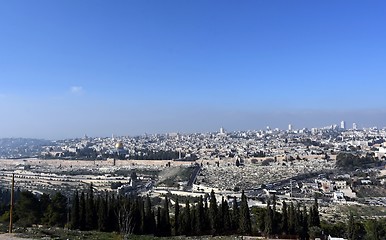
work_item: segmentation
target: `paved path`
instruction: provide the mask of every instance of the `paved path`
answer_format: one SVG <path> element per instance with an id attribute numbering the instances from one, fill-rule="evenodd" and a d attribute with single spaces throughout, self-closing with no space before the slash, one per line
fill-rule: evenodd
<path id="1" fill-rule="evenodd" d="M 16 236 L 16 234 L 12 234 L 7 233 L 3 234 L 0 234 L 0 240 L 33 240 L 29 238 L 21 238 Z"/>

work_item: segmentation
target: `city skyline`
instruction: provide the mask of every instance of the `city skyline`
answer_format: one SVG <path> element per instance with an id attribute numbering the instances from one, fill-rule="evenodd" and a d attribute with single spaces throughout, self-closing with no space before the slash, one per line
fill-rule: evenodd
<path id="1" fill-rule="evenodd" d="M 2 118 L 0 137 L 31 137 L 54 139 L 79 137 L 86 133 L 91 136 L 138 135 L 145 133 L 180 132 L 184 133 L 217 131 L 221 126 L 230 131 L 263 129 L 268 125 L 274 128 L 287 129 L 290 123 L 294 129 L 326 126 L 344 121 L 349 129 L 355 121 L 359 128 L 376 126 L 381 128 L 386 126 L 385 68 L 386 58 L 386 33 L 381 30 L 386 19 L 382 10 L 386 5 L 383 1 L 364 2 L 313 2 L 303 1 L 274 3 L 249 1 L 238 3 L 232 1 L 212 2 L 198 1 L 190 2 L 168 1 L 134 2 L 118 1 L 113 4 L 101 1 L 29 2 L 3 2 L 0 9 L 0 110 Z"/>

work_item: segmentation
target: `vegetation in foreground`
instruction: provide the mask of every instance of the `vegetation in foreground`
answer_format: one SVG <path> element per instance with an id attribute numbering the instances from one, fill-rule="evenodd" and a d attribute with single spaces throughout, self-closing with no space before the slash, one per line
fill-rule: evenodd
<path id="1" fill-rule="evenodd" d="M 91 184 L 89 191 L 80 193 L 75 192 L 70 202 L 65 196 L 58 192 L 52 196 L 44 194 L 39 197 L 28 191 L 20 191 L 16 199 L 14 219 L 16 228 L 30 228 L 35 234 L 59 239 L 68 238 L 72 233 L 74 239 L 97 239 L 142 238 L 181 236 L 209 236 L 253 235 L 269 237 L 311 239 L 330 235 L 343 237 L 353 240 L 361 239 L 380 240 L 386 235 L 386 218 L 363 220 L 351 213 L 346 222 L 329 223 L 320 221 L 317 201 L 310 207 L 300 205 L 300 203 L 289 203 L 283 202 L 282 210 L 277 212 L 275 196 L 268 200 L 266 208 L 249 208 L 246 197 L 243 192 L 241 199 L 232 198 L 230 204 L 223 197 L 218 205 L 214 192 L 204 198 L 200 197 L 196 202 L 191 202 L 187 198 L 183 204 L 176 198 L 174 205 L 167 196 L 160 204 L 154 205 L 149 197 L 127 196 L 117 196 L 107 193 L 98 194 L 94 192 Z M 5 225 L 9 220 L 9 202 L 8 195 L 2 192 L 1 197 L 0 219 Z M 43 224 L 44 228 L 31 227 Z M 71 229 L 71 231 L 63 231 L 59 229 Z"/>

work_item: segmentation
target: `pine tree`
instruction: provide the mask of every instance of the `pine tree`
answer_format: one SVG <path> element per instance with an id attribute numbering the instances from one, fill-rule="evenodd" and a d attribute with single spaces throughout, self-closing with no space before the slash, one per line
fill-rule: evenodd
<path id="1" fill-rule="evenodd" d="M 240 210 L 240 233 L 243 234 L 250 234 L 252 229 L 251 226 L 251 222 L 249 208 L 247 200 L 247 198 L 244 193 L 244 191 L 242 191 L 241 201 Z"/>
<path id="2" fill-rule="evenodd" d="M 71 213 L 71 225 L 70 223 L 71 229 L 80 229 L 80 207 L 78 191 L 75 191 L 74 195 L 73 195 Z"/>

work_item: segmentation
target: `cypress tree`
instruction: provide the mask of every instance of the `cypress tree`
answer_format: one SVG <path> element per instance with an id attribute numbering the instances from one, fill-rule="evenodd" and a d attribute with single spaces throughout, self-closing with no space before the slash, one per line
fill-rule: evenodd
<path id="1" fill-rule="evenodd" d="M 96 229 L 96 225 L 97 221 L 95 208 L 94 201 L 93 186 L 94 185 L 90 184 L 89 193 L 87 194 L 88 198 L 87 197 L 86 212 L 86 229 L 88 230 L 92 230 Z"/>
<path id="2" fill-rule="evenodd" d="M 204 224 L 203 229 L 204 233 L 208 233 L 210 230 L 211 232 L 211 230 L 210 213 L 208 205 L 208 202 L 207 195 L 204 200 L 205 200 L 204 205 Z"/>
<path id="3" fill-rule="evenodd" d="M 264 231 L 267 237 L 269 237 L 273 232 L 273 212 L 270 205 L 270 201 L 268 199 L 266 210 L 265 226 L 265 230 Z"/>
<path id="4" fill-rule="evenodd" d="M 79 229 L 83 231 L 86 230 L 86 204 L 85 195 L 83 191 L 82 192 L 80 198 L 79 205 L 80 205 L 79 222 Z"/>
<path id="5" fill-rule="evenodd" d="M 205 212 L 204 211 L 203 198 L 204 197 L 200 196 L 199 201 L 197 205 L 197 209 L 196 214 L 197 214 L 196 219 L 197 219 L 196 223 L 196 227 L 195 230 L 197 235 L 202 235 L 203 233 L 204 226 L 205 222 L 205 215 L 204 217 Z"/>
<path id="6" fill-rule="evenodd" d="M 157 214 L 156 219 L 157 217 L 156 226 L 155 235 L 157 236 L 161 236 L 162 232 L 162 224 L 163 226 L 161 215 L 161 209 L 159 206 L 157 209 Z"/>
<path id="7" fill-rule="evenodd" d="M 217 228 L 218 233 L 222 233 L 223 235 L 224 231 L 224 218 L 223 211 L 224 197 L 222 197 L 221 202 L 220 206 L 219 204 L 218 213 L 218 217 L 217 215 L 218 223 L 218 230 Z"/>
<path id="8" fill-rule="evenodd" d="M 212 189 L 210 196 L 210 201 L 209 212 L 211 228 L 212 234 L 217 234 L 218 232 L 218 208 L 216 199 L 214 191 Z"/>
<path id="9" fill-rule="evenodd" d="M 141 216 L 140 223 L 140 230 L 141 234 L 145 234 L 146 228 L 146 219 L 147 217 L 145 213 L 145 204 L 143 199 L 141 198 L 139 199 L 140 215 Z"/>
<path id="10" fill-rule="evenodd" d="M 232 224 L 231 223 L 231 219 L 230 215 L 228 202 L 225 200 L 224 202 L 223 200 L 222 207 L 223 224 L 223 230 L 224 228 L 225 232 L 230 232 Z"/>
<path id="11" fill-rule="evenodd" d="M 295 209 L 292 201 L 289 208 L 289 223 L 288 221 L 289 233 L 291 234 L 295 234 L 296 228 L 296 216 Z"/>
<path id="12" fill-rule="evenodd" d="M 196 206 L 193 205 L 192 209 L 191 207 L 191 215 L 190 213 L 191 219 L 191 224 L 190 222 L 191 228 L 191 234 L 193 235 L 197 235 L 197 230 L 196 232 L 197 226 L 197 213 Z"/>
<path id="13" fill-rule="evenodd" d="M 190 205 L 189 200 L 186 200 L 184 211 L 183 217 L 183 221 L 181 221 L 183 227 L 183 231 L 182 234 L 187 235 L 191 235 L 192 233 L 191 222 L 191 218 Z"/>
<path id="14" fill-rule="evenodd" d="M 169 207 L 169 200 L 166 196 L 165 199 L 163 211 L 163 215 L 164 231 L 165 236 L 170 236 L 171 234 L 171 226 L 170 222 Z"/>
<path id="15" fill-rule="evenodd" d="M 232 215 L 232 230 L 235 232 L 237 232 L 239 229 L 240 216 L 240 212 L 236 197 L 233 198 Z"/>
<path id="16" fill-rule="evenodd" d="M 102 200 L 99 196 L 98 198 L 99 199 L 98 204 L 98 230 L 101 231 L 107 231 L 107 204 L 103 198 Z"/>
<path id="17" fill-rule="evenodd" d="M 300 209 L 300 203 L 297 203 L 296 206 L 296 225 L 295 223 L 296 229 L 296 234 L 301 235 L 303 226 L 302 227 L 303 223 L 303 215 L 301 210 Z"/>
<path id="18" fill-rule="evenodd" d="M 71 229 L 80 229 L 80 207 L 78 191 L 75 191 L 74 195 L 73 195 L 71 213 L 71 225 L 70 223 Z"/>
<path id="19" fill-rule="evenodd" d="M 249 208 L 246 196 L 245 195 L 243 190 L 242 192 L 240 210 L 240 233 L 243 234 L 250 234 L 252 229 L 251 228 L 251 222 Z"/>
<path id="20" fill-rule="evenodd" d="M 284 234 L 288 234 L 289 233 L 288 224 L 288 216 L 287 205 L 285 201 L 283 201 L 282 206 L 282 228 L 281 226 L 282 231 Z"/>
<path id="21" fill-rule="evenodd" d="M 131 226 L 132 229 L 134 234 L 141 234 L 141 217 L 142 219 L 141 213 L 141 209 L 140 202 L 141 202 L 139 197 L 132 199 L 131 204 L 130 210 Z"/>
<path id="22" fill-rule="evenodd" d="M 278 227 L 279 220 L 277 216 L 276 209 L 276 195 L 273 195 L 272 210 L 272 232 L 273 234 L 277 234 L 279 230 L 279 225 Z"/>
<path id="23" fill-rule="evenodd" d="M 302 224 L 301 238 L 304 239 L 304 240 L 309 238 L 308 233 L 308 221 L 307 210 L 306 206 L 303 206 L 303 211 L 301 215 L 302 215 L 302 220 L 301 224 Z"/>
<path id="24" fill-rule="evenodd" d="M 315 196 L 314 203 L 314 204 L 312 208 L 311 207 L 312 211 L 312 215 L 313 213 L 312 220 L 312 226 L 315 226 L 320 227 L 320 219 L 318 206 L 318 202 L 316 197 Z"/>
<path id="25" fill-rule="evenodd" d="M 180 235 L 180 227 L 181 229 L 180 222 L 180 209 L 178 197 L 177 198 L 175 204 L 175 212 L 174 216 L 175 214 L 174 228 L 175 234 L 176 236 Z"/>
<path id="26" fill-rule="evenodd" d="M 109 196 L 108 197 L 106 193 L 107 208 L 107 231 L 111 232 L 112 231 L 119 231 L 119 222 L 117 214 L 119 211 L 118 206 L 118 202 L 115 197 L 114 195 Z"/>
<path id="27" fill-rule="evenodd" d="M 146 197 L 145 208 L 145 219 L 144 232 L 145 234 L 149 234 L 154 233 L 155 227 L 155 223 L 154 212 L 152 211 L 152 207 L 150 197 L 148 196 Z"/>

